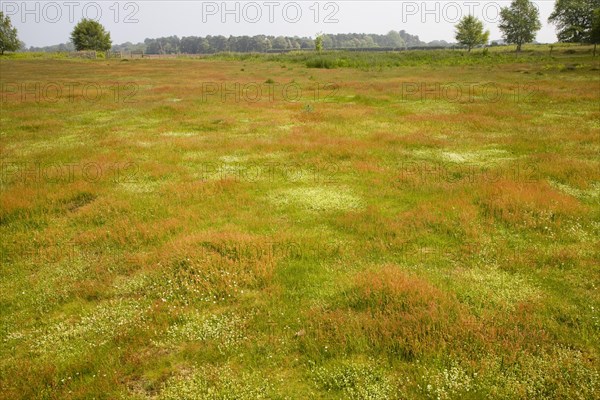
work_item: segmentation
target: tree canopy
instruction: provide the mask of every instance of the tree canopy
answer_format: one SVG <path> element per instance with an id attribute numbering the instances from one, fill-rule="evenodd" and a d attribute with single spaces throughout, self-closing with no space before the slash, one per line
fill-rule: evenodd
<path id="1" fill-rule="evenodd" d="M 557 0 L 553 13 L 549 17 L 548 22 L 555 24 L 557 29 L 557 34 L 559 41 L 564 42 L 576 42 L 576 43 L 589 41 L 589 36 L 592 30 L 592 23 L 594 11 L 600 7 L 600 0 Z"/>
<path id="2" fill-rule="evenodd" d="M 512 43 L 517 45 L 517 51 L 521 51 L 522 45 L 531 42 L 535 39 L 537 31 L 541 29 L 538 10 L 532 2 L 528 0 L 514 0 L 509 7 L 501 8 L 499 28 L 503 33 L 504 40 L 508 43 Z"/>
<path id="3" fill-rule="evenodd" d="M 104 51 L 110 50 L 112 44 L 110 35 L 101 24 L 96 21 L 89 19 L 82 19 L 76 26 L 71 34 L 71 39 L 77 51 L 89 50 Z"/>
<path id="4" fill-rule="evenodd" d="M 472 48 L 478 45 L 486 44 L 489 38 L 490 31 L 483 31 L 483 23 L 472 15 L 469 15 L 462 18 L 456 26 L 456 40 L 461 44 L 467 46 L 469 53 Z"/>
<path id="5" fill-rule="evenodd" d="M 21 43 L 18 38 L 17 33 L 17 29 L 13 27 L 9 17 L 5 16 L 3 12 L 0 12 L 0 54 L 4 54 L 5 51 L 16 51 L 21 47 Z"/>
<path id="6" fill-rule="evenodd" d="M 178 53 L 195 54 L 206 54 L 230 51 L 235 52 L 262 52 L 270 50 L 288 50 L 315 49 L 315 39 L 303 37 L 257 35 L 257 36 L 209 36 L 203 37 L 189 36 L 181 38 L 173 36 L 158 38 L 149 38 L 144 41 L 145 51 L 149 54 L 174 54 Z M 401 48 L 415 46 L 424 46 L 428 44 L 421 41 L 418 36 L 409 34 L 402 30 L 400 31 L 391 31 L 384 35 L 351 33 L 345 34 L 325 34 L 321 35 L 323 42 L 323 50 L 341 48 Z M 122 46 L 114 46 L 118 49 Z"/>

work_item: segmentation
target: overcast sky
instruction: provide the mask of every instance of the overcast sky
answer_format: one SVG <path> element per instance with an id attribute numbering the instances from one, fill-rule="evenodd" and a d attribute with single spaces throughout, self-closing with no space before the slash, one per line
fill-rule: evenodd
<path id="1" fill-rule="evenodd" d="M 485 28 L 491 31 L 490 39 L 498 39 L 502 36 L 497 28 L 499 8 L 509 5 L 510 1 L 504 0 L 489 1 L 401 0 L 377 1 L 356 0 L 332 1 L 299 0 L 293 1 L 202 1 L 198 0 L 178 1 L 155 0 L 133 1 L 100 0 L 92 1 L 44 1 L 2 0 L 0 9 L 10 17 L 19 34 L 19 38 L 29 46 L 44 46 L 67 42 L 74 26 L 83 16 L 99 20 L 110 32 L 114 45 L 126 42 L 140 42 L 147 38 L 175 35 L 179 36 L 234 35 L 255 35 L 259 34 L 314 37 L 316 33 L 386 33 L 390 30 L 404 30 L 427 42 L 434 40 L 454 41 L 454 26 L 461 16 L 472 14 L 484 21 Z M 533 2 L 539 7 L 542 27 L 537 36 L 539 42 L 556 42 L 555 27 L 546 23 L 556 0 L 537 0 Z"/>

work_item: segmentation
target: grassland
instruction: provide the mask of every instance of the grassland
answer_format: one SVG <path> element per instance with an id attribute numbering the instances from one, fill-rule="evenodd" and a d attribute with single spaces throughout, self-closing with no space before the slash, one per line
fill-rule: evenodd
<path id="1" fill-rule="evenodd" d="M 0 274 L 0 399 L 504 399 L 595 398 L 600 390 L 600 65 L 587 46 L 524 51 L 521 55 L 499 51 L 467 55 L 459 52 L 250 56 L 223 55 L 197 60 L 85 60 L 0 58 L 2 176 L 0 198 L 1 267 Z"/>

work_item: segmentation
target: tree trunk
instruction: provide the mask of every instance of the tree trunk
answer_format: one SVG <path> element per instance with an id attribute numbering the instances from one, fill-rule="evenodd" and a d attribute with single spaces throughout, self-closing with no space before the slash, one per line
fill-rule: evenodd
<path id="1" fill-rule="evenodd" d="M 517 52 L 521 52 L 522 45 L 523 44 L 519 43 L 517 45 Z"/>
<path id="2" fill-rule="evenodd" d="M 597 43 L 594 43 L 594 46 L 593 57 L 597 56 L 596 55 Z"/>

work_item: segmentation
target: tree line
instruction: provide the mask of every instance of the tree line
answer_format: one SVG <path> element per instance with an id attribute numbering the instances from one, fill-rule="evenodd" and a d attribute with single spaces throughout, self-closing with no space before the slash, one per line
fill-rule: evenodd
<path id="1" fill-rule="evenodd" d="M 352 33 L 348 34 L 319 35 L 314 39 L 308 37 L 270 36 L 265 35 L 247 36 L 208 36 L 204 37 L 190 36 L 181 38 L 174 36 L 152 39 L 148 38 L 142 43 L 135 44 L 129 43 L 113 46 L 110 35 L 99 22 L 84 18 L 75 27 L 71 35 L 71 43 L 49 47 L 51 51 L 76 50 L 125 50 L 142 51 L 149 54 L 206 54 L 222 52 L 264 52 L 272 50 L 330 49 L 351 48 L 404 48 L 428 45 L 420 41 L 418 36 L 411 35 L 403 31 L 391 31 L 384 35 Z M 596 46 L 600 41 L 600 0 L 557 0 L 548 21 L 556 26 L 558 39 L 562 42 L 591 43 Z M 501 9 L 499 27 L 506 43 L 515 44 L 519 52 L 523 44 L 532 42 L 541 27 L 538 10 L 530 0 L 513 0 L 509 6 Z M 488 44 L 489 31 L 484 31 L 484 24 L 472 15 L 463 18 L 456 27 L 456 40 L 470 50 L 475 46 Z M 12 25 L 9 17 L 0 12 L 0 55 L 7 51 L 16 51 L 24 48 L 24 44 L 18 40 L 17 31 Z M 442 47 L 447 42 L 438 41 L 428 44 Z M 30 51 L 47 50 L 31 47 Z"/>
<path id="2" fill-rule="evenodd" d="M 148 54 L 175 54 L 179 53 L 192 54 L 209 54 L 223 52 L 264 52 L 282 50 L 290 50 L 315 49 L 315 39 L 307 37 L 273 36 L 264 35 L 248 36 L 209 36 L 204 37 L 188 36 L 180 38 L 176 36 L 145 39 L 143 44 L 126 43 L 113 46 L 112 50 L 143 51 Z M 351 33 L 347 34 L 324 34 L 320 36 L 323 49 L 350 48 L 374 48 L 378 47 L 393 48 L 402 48 L 416 46 L 424 46 L 428 44 L 421 41 L 418 36 L 409 34 L 403 30 L 399 31 L 393 30 L 384 35 Z"/>

